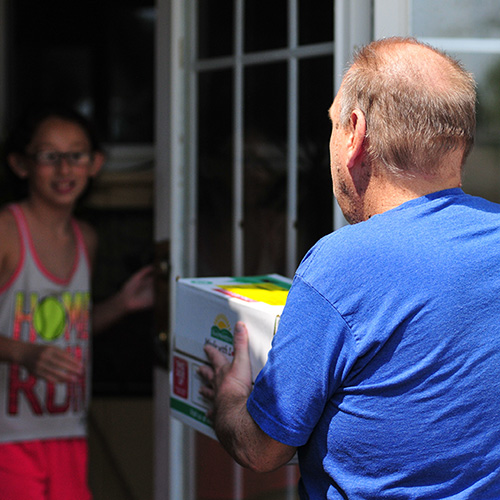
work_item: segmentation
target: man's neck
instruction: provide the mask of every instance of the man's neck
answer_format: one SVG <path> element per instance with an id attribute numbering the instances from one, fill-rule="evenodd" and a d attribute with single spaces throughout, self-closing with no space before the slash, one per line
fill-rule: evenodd
<path id="1" fill-rule="evenodd" d="M 461 187 L 461 180 L 460 171 L 455 169 L 453 173 L 449 175 L 408 177 L 396 176 L 373 176 L 371 180 L 370 185 L 365 194 L 364 212 L 365 220 L 376 214 L 390 210 L 406 202 L 434 192 L 454 188 Z"/>

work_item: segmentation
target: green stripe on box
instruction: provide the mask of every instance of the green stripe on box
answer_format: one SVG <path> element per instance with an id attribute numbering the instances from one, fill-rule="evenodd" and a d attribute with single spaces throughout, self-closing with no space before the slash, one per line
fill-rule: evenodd
<path id="1" fill-rule="evenodd" d="M 206 416 L 204 412 L 196 408 L 178 400 L 172 397 L 170 401 L 171 408 L 207 426 L 212 427 L 212 423 Z"/>

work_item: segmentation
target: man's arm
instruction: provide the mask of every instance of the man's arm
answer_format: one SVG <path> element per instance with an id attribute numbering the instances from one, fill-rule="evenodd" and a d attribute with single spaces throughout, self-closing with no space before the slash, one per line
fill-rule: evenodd
<path id="1" fill-rule="evenodd" d="M 247 411 L 246 403 L 252 388 L 252 382 L 248 343 L 248 333 L 244 324 L 240 322 L 235 326 L 234 339 L 234 355 L 233 362 L 229 363 L 223 355 L 215 348 L 209 345 L 205 346 L 205 351 L 212 364 L 212 368 L 203 366 L 200 370 L 200 375 L 206 380 L 206 384 L 201 390 L 202 394 L 213 402 L 213 410 L 209 413 L 209 417 L 213 418 L 215 431 L 219 440 L 228 453 L 241 465 L 258 472 L 267 472 L 275 469 L 287 463 L 296 452 L 296 448 L 276 441 L 262 431 Z"/>

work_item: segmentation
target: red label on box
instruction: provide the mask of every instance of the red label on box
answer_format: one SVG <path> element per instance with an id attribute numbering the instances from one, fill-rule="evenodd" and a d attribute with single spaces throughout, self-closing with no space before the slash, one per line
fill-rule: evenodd
<path id="1" fill-rule="evenodd" d="M 186 360 L 173 356 L 173 390 L 174 394 L 182 398 L 187 399 L 188 397 L 188 363 Z"/>

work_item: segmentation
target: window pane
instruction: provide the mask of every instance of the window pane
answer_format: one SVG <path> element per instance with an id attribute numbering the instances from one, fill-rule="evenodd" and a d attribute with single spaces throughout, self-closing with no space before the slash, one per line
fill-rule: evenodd
<path id="1" fill-rule="evenodd" d="M 334 16 L 333 12 L 334 2 L 331 0 L 299 0 L 299 42 L 301 45 L 325 42 L 333 40 L 333 24 Z"/>
<path id="2" fill-rule="evenodd" d="M 251 52 L 287 47 L 287 27 L 288 17 L 287 0 L 251 0 L 245 2 L 245 33 L 244 52 Z"/>
<path id="3" fill-rule="evenodd" d="M 477 92 L 478 94 L 476 144 L 467 162 L 464 174 L 464 189 L 469 193 L 485 197 L 491 200 L 500 202 L 500 164 L 498 160 L 500 153 L 500 95 L 498 90 L 500 86 L 500 56 L 496 54 L 456 54 L 469 71 L 473 72 L 478 83 Z"/>
<path id="4" fill-rule="evenodd" d="M 442 0 L 438 1 L 432 0 L 412 0 L 412 19 L 413 35 L 421 37 L 447 37 L 470 38 L 474 37 L 483 38 L 500 37 L 500 23 L 498 23 L 498 15 L 500 11 L 500 0 L 483 0 L 479 3 L 468 0 Z"/>
<path id="5" fill-rule="evenodd" d="M 207 58 L 225 56 L 231 55 L 234 51 L 233 47 L 234 41 L 233 29 L 234 19 L 234 0 L 198 0 L 198 58 Z M 216 29 L 212 28 L 216 25 Z"/>
<path id="6" fill-rule="evenodd" d="M 245 274 L 257 274 L 271 272 L 285 273 L 286 197 L 287 162 L 286 141 L 287 72 L 285 63 L 248 67 L 245 72 L 245 129 L 244 133 L 245 149 L 244 181 L 245 185 L 244 206 Z"/>
<path id="7" fill-rule="evenodd" d="M 331 232 L 333 225 L 333 197 L 329 163 L 329 138 L 331 130 L 331 125 L 328 116 L 328 110 L 333 100 L 333 61 L 331 57 L 320 57 L 301 61 L 299 67 L 299 196 L 298 219 L 298 255 L 299 261 L 307 251 L 319 238 Z"/>
<path id="8" fill-rule="evenodd" d="M 228 70 L 200 73 L 199 78 L 198 111 L 198 272 L 198 276 L 232 275 L 232 206 L 233 202 L 232 185 L 233 180 L 232 171 L 232 71 Z"/>
<path id="9" fill-rule="evenodd" d="M 497 21 L 500 8 L 500 0 L 485 0 L 481 2 L 470 2 L 463 0 L 444 0 L 437 2 L 426 0 L 414 0 L 412 14 L 412 33 L 417 37 L 456 38 L 460 45 L 455 54 L 449 51 L 451 55 L 459 59 L 469 71 L 473 73 L 478 83 L 478 106 L 476 144 L 468 159 L 464 174 L 464 189 L 471 194 L 485 197 L 493 201 L 500 202 L 500 164 L 498 160 L 500 152 L 500 101 L 498 89 L 500 88 L 500 55 L 497 48 L 500 37 L 500 25 Z M 477 38 L 473 42 L 467 38 Z"/>

